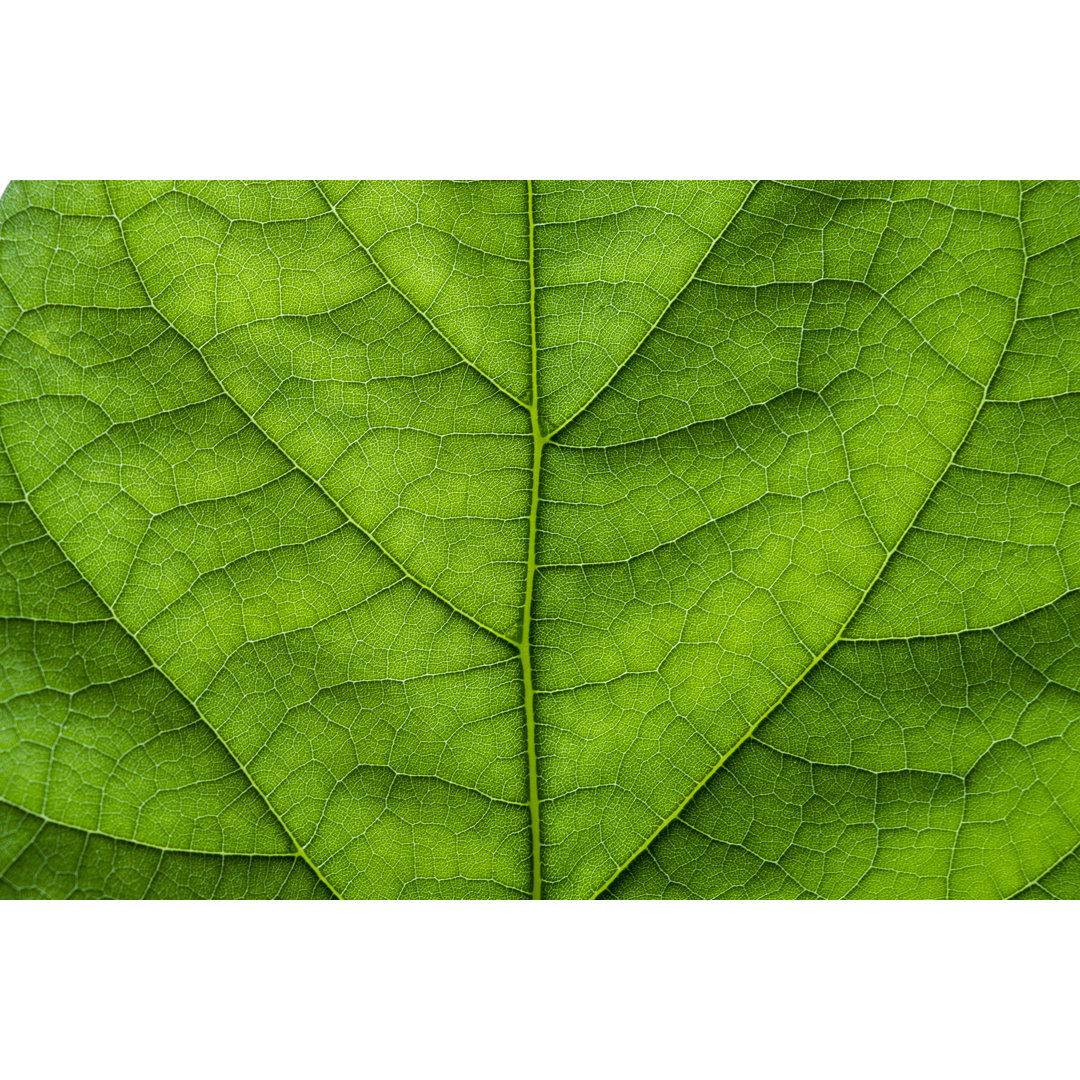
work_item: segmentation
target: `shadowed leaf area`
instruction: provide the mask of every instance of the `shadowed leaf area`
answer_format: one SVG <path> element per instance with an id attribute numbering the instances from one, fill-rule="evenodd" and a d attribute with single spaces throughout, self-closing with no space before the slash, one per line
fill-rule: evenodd
<path id="1" fill-rule="evenodd" d="M 0 212 L 0 897 L 235 898 L 1080 898 L 1080 186 L 1076 183 L 545 183 L 12 183 Z"/>

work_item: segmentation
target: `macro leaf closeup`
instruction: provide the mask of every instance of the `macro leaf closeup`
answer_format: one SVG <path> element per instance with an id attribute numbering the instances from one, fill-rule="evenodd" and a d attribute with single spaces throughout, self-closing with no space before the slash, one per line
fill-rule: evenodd
<path id="1" fill-rule="evenodd" d="M 0 211 L 0 897 L 235 898 L 1080 898 L 1080 183 L 477 182 L 12 183 Z"/>

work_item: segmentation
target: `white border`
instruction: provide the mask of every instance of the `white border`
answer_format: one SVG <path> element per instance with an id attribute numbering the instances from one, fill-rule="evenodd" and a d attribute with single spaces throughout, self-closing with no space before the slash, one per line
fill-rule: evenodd
<path id="1" fill-rule="evenodd" d="M 4 962 L 1 996 L 3 1074 L 15 1078 L 194 1078 L 327 1076 L 508 1078 L 701 1077 L 1004 1078 L 1075 1075 L 1076 978 L 1080 941 L 1075 905 L 1054 903 L 888 902 L 761 902 L 606 903 L 422 902 L 11 903 L 1 907 Z"/>
<path id="2" fill-rule="evenodd" d="M 358 0 L 280 4 L 209 0 L 151 6 L 142 0 L 56 1 L 45 6 L 25 2 L 6 5 L 2 18 L 0 173 L 19 176 L 304 175 L 423 176 L 952 176 L 1073 176 L 1080 165 L 1076 120 L 1077 6 L 1060 0 L 1029 0 L 1019 7 L 991 0 L 908 0 L 903 4 L 855 0 L 711 0 L 545 0 L 527 5 L 494 0 Z"/>

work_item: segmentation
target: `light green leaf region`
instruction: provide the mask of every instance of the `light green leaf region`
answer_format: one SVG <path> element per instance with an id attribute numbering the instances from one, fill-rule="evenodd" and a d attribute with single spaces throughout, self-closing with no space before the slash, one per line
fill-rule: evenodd
<path id="1" fill-rule="evenodd" d="M 0 895 L 10 897 L 1080 897 L 1080 185 L 1073 183 L 481 183 L 15 184 L 0 204 L 0 620 Z"/>

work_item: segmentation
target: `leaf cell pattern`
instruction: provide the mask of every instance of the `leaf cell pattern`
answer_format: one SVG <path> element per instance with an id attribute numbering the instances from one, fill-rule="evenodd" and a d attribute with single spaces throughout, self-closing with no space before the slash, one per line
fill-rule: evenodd
<path id="1" fill-rule="evenodd" d="M 477 183 L 33 183 L 10 185 L 0 215 L 0 897 L 460 898 L 979 897 L 1080 898 L 1080 188 L 1078 183 L 481 182 Z"/>

